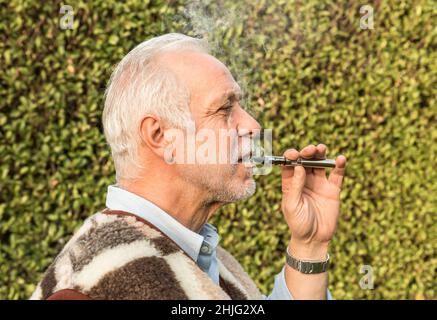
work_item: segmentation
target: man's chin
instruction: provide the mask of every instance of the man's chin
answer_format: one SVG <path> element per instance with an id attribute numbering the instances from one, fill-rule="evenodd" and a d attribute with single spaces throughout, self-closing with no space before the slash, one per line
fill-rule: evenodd
<path id="1" fill-rule="evenodd" d="M 256 191 L 256 183 L 252 177 L 249 178 L 244 181 L 244 192 L 239 200 L 243 200 L 253 196 Z"/>
<path id="2" fill-rule="evenodd" d="M 242 181 L 237 182 L 239 183 L 234 182 L 227 185 L 227 192 L 218 194 L 217 200 L 226 203 L 231 203 L 244 200 L 250 197 L 255 194 L 256 188 L 256 184 L 252 177 L 247 177 Z"/>

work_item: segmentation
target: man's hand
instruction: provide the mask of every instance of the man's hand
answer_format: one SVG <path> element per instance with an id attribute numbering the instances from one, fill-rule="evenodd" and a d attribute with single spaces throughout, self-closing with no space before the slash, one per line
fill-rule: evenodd
<path id="1" fill-rule="evenodd" d="M 339 215 L 340 203 L 340 193 L 346 165 L 346 159 L 343 155 L 336 157 L 336 165 L 327 178 L 325 169 L 284 166 L 282 174 L 282 189 L 283 193 L 282 206 L 283 213 L 291 232 L 291 240 L 289 246 L 290 253 L 295 257 L 302 260 L 324 260 L 328 249 L 328 245 L 335 232 Z M 326 273 L 313 275 L 304 275 L 288 266 L 286 266 L 286 279 L 287 285 L 295 298 L 310 299 L 326 298 L 327 278 Z M 293 161 L 299 158 L 325 158 L 326 146 L 320 143 L 317 147 L 311 144 L 299 152 L 294 149 L 287 150 L 283 155 Z"/>
<path id="2" fill-rule="evenodd" d="M 327 179 L 325 169 L 315 169 L 311 168 L 284 166 L 282 174 L 282 189 L 283 193 L 282 208 L 286 221 L 292 234 L 292 240 L 304 244 L 328 244 L 334 234 L 338 220 L 340 204 L 340 192 L 346 164 L 346 159 L 343 155 L 336 158 L 336 166 Z M 300 153 L 294 149 L 287 150 L 283 155 L 290 160 L 295 160 L 300 157 L 307 158 L 317 158 L 321 159 L 325 158 L 326 146 L 320 143 L 318 146 L 310 145 L 302 149 Z"/>

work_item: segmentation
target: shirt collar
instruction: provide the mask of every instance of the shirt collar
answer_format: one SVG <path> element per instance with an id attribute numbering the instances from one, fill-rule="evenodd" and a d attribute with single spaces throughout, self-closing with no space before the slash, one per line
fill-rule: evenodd
<path id="1" fill-rule="evenodd" d="M 194 261 L 198 260 L 200 250 L 205 241 L 214 251 L 218 243 L 219 237 L 214 226 L 208 223 L 204 224 L 199 233 L 194 232 L 183 225 L 170 215 L 150 201 L 133 193 L 123 189 L 116 185 L 110 185 L 108 189 L 106 200 L 106 205 L 109 209 L 125 211 L 141 217 L 155 226 L 171 239 L 179 245 Z"/>

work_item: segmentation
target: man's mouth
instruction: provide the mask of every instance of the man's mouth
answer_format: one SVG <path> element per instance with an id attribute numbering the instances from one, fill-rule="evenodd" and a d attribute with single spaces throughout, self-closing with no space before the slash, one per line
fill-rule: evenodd
<path id="1" fill-rule="evenodd" d="M 252 161 L 251 160 L 251 152 L 250 152 L 243 155 L 238 158 L 237 162 L 243 164 L 247 167 L 254 167 L 255 165 L 256 164 Z"/>

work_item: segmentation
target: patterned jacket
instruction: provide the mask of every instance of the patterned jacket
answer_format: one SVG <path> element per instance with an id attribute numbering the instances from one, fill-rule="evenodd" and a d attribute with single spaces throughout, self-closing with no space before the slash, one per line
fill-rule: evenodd
<path id="1" fill-rule="evenodd" d="M 142 219 L 130 213 L 106 209 L 88 218 L 48 268 L 30 299 L 195 299 L 263 299 L 261 294 L 254 283 L 235 259 L 221 247 L 217 247 L 217 257 L 219 261 L 220 285 L 216 285 L 179 246 L 154 226 Z"/>

